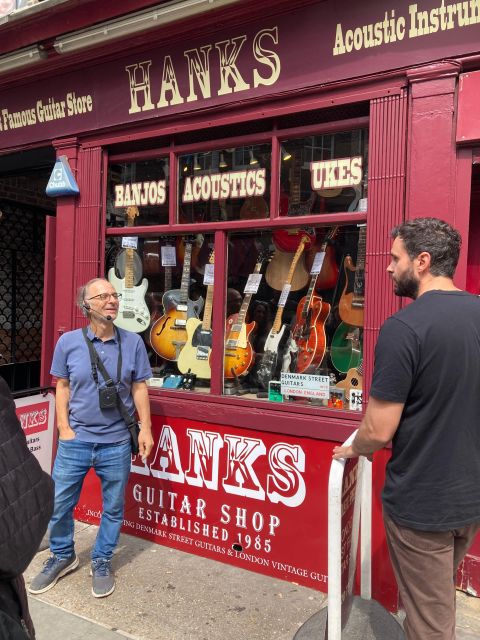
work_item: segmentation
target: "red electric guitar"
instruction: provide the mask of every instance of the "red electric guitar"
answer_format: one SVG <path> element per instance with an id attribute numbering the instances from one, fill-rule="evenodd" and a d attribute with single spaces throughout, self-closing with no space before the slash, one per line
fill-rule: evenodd
<path id="1" fill-rule="evenodd" d="M 293 337 L 298 347 L 297 361 L 295 370 L 300 373 L 309 373 L 315 370 L 320 364 L 325 354 L 326 344 L 325 323 L 330 313 L 330 304 L 323 302 L 322 298 L 314 294 L 318 279 L 323 271 L 323 262 L 319 273 L 312 275 L 307 293 L 300 301 L 297 307 L 296 322 L 293 332 Z M 330 241 L 338 231 L 338 227 L 334 227 L 326 236 L 320 248 L 320 253 L 324 253 Z"/>

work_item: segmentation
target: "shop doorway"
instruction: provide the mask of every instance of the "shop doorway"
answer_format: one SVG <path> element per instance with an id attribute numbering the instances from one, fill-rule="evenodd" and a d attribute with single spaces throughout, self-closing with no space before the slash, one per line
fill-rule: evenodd
<path id="1" fill-rule="evenodd" d="M 40 387 L 40 368 L 42 341 L 42 316 L 43 304 L 46 220 L 50 216 L 55 216 L 56 201 L 46 197 L 45 188 L 55 162 L 55 152 L 52 147 L 19 152 L 0 157 L 0 374 L 7 382 L 14 394 L 35 390 Z"/>

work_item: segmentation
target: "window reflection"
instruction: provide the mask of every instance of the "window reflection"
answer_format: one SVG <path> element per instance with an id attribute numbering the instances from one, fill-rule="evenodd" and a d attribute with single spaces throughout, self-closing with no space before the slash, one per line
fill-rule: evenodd
<path id="1" fill-rule="evenodd" d="M 168 224 L 168 193 L 169 163 L 168 158 L 158 158 L 136 162 L 110 164 L 108 172 L 107 213 L 107 227 Z M 127 216 L 128 207 L 137 207 L 137 214 L 133 220 Z"/>
<path id="2" fill-rule="evenodd" d="M 280 179 L 280 215 L 293 216 L 352 211 L 364 211 L 368 208 L 366 200 L 368 141 L 368 130 L 356 130 L 351 131 L 286 140 L 282 141 L 280 161 L 281 166 Z"/>

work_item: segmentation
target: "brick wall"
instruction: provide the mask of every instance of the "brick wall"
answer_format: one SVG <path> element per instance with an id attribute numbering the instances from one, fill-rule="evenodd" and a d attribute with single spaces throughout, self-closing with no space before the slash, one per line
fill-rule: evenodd
<path id="1" fill-rule="evenodd" d="M 0 199 L 4 199 L 41 208 L 48 211 L 55 211 L 56 207 L 56 200 L 46 196 L 45 190 L 49 177 L 46 173 L 40 172 L 24 176 L 0 177 Z"/>

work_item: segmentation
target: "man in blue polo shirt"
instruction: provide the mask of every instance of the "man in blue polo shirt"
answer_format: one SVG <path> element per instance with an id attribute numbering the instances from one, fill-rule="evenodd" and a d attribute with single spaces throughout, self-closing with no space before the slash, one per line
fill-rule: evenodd
<path id="1" fill-rule="evenodd" d="M 51 555 L 45 563 L 43 570 L 31 581 L 29 592 L 37 595 L 54 587 L 59 578 L 74 570 L 79 562 L 74 550 L 74 532 L 73 511 L 79 499 L 84 478 L 90 468 L 94 469 L 101 482 L 103 507 L 100 525 L 92 554 L 92 594 L 96 597 L 106 597 L 115 590 L 115 581 L 111 566 L 111 559 L 119 538 L 124 512 L 124 496 L 131 463 L 131 444 L 129 430 L 117 406 L 101 408 L 99 393 L 106 385 L 99 371 L 94 375 L 88 347 L 81 328 L 61 335 L 56 346 L 50 373 L 57 378 L 56 395 L 56 410 L 59 435 L 58 448 L 52 476 L 55 482 L 55 508 L 49 525 Z M 79 292 L 78 304 L 89 320 L 86 338 L 91 342 L 107 372 L 115 383 L 116 389 L 130 416 L 137 411 L 141 425 L 139 437 L 139 455 L 148 456 L 153 446 L 150 411 L 146 381 L 152 374 L 144 343 L 137 334 L 115 327 L 113 322 L 118 314 L 119 296 L 111 284 L 105 279 L 97 278 L 88 282 Z"/>

